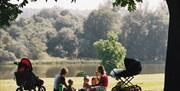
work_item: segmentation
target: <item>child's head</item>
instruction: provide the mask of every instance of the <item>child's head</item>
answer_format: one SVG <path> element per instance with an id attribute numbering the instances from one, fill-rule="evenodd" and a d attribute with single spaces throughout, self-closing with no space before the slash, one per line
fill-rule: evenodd
<path id="1" fill-rule="evenodd" d="M 89 76 L 87 75 L 85 76 L 84 77 L 84 82 L 89 82 Z"/>
<path id="2" fill-rule="evenodd" d="M 68 82 L 69 85 L 73 85 L 73 80 L 69 79 Z"/>
<path id="3" fill-rule="evenodd" d="M 94 76 L 91 80 L 91 85 L 96 85 L 97 83 L 97 81 L 95 77 Z"/>

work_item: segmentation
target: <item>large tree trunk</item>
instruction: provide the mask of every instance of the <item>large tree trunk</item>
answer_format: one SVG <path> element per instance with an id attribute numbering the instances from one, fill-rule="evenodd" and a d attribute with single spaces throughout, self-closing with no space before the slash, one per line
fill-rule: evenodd
<path id="1" fill-rule="evenodd" d="M 178 0 L 167 0 L 168 8 L 169 8 L 170 18 L 169 25 L 168 42 L 167 52 L 166 61 L 165 74 L 165 78 L 164 91 L 180 91 L 180 83 L 179 85 L 180 81 L 180 9 L 179 11 L 180 7 L 180 3 L 179 5 Z"/>

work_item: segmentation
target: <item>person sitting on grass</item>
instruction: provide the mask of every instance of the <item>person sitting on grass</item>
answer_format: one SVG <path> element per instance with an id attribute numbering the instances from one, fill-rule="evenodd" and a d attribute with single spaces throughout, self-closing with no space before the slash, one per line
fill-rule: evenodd
<path id="1" fill-rule="evenodd" d="M 54 85 L 54 91 L 59 91 L 59 85 L 62 84 L 65 88 L 62 89 L 64 90 L 66 90 L 64 89 L 68 87 L 65 79 L 66 74 L 67 76 L 68 70 L 67 68 L 62 68 L 60 72 L 61 73 L 59 73 L 55 76 Z"/>
<path id="2" fill-rule="evenodd" d="M 78 91 L 88 91 L 88 90 L 90 87 L 89 80 L 89 76 L 87 74 L 85 77 L 84 75 L 83 82 L 83 88 L 79 89 Z"/>
<path id="3" fill-rule="evenodd" d="M 91 86 L 96 86 L 97 82 L 97 79 L 94 77 L 92 77 L 91 82 Z"/>
<path id="4" fill-rule="evenodd" d="M 98 83 L 94 86 L 90 88 L 90 91 L 106 91 L 108 84 L 108 77 L 105 70 L 103 65 L 99 65 L 96 72 L 96 76 Z"/>
<path id="5" fill-rule="evenodd" d="M 73 80 L 69 79 L 68 81 L 68 85 L 66 91 L 76 91 L 76 89 L 72 86 L 73 84 Z"/>

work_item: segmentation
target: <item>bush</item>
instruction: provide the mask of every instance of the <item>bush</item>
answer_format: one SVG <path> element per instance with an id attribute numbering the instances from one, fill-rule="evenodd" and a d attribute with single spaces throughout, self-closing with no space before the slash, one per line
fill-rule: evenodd
<path id="1" fill-rule="evenodd" d="M 2 50 L 1 48 L 0 51 L 0 61 L 15 61 L 16 59 L 16 55 L 15 57 L 14 53 Z"/>
<path id="2" fill-rule="evenodd" d="M 78 72 L 75 76 L 78 77 L 85 77 L 83 76 L 88 75 L 83 71 Z"/>
<path id="3" fill-rule="evenodd" d="M 107 61 L 111 61 L 113 63 L 119 68 L 124 68 L 124 61 L 123 61 L 125 57 L 126 53 L 126 51 L 125 47 L 123 47 L 121 43 L 118 42 L 118 37 L 116 33 L 114 32 L 110 32 L 106 35 L 108 36 L 107 40 L 104 40 L 100 39 L 100 40 L 95 42 L 94 45 L 95 49 L 96 48 L 99 59 L 102 60 L 102 64 L 103 64 L 105 68 L 108 73 L 113 69 L 111 68 L 110 68 L 108 63 L 107 62 Z"/>

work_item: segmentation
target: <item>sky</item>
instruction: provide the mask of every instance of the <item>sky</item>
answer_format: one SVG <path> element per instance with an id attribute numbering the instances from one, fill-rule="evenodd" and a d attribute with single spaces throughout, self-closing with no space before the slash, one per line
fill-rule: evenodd
<path id="1" fill-rule="evenodd" d="M 98 9 L 99 5 L 103 5 L 104 2 L 108 0 L 76 0 L 76 3 L 71 3 L 71 0 L 58 0 L 56 3 L 55 0 L 49 0 L 46 2 L 45 2 L 46 0 L 38 0 L 35 2 L 31 2 L 27 4 L 28 5 L 24 7 L 27 8 L 35 8 L 39 9 L 44 8 L 50 8 L 56 6 L 56 7 L 60 7 L 66 9 L 74 9 L 85 10 L 89 10 Z M 142 2 L 143 5 L 147 5 L 150 6 L 148 7 L 152 9 L 156 9 L 156 8 L 162 0 L 143 0 L 143 4 Z M 17 0 L 13 0 L 14 3 L 17 3 Z M 21 1 L 23 0 L 19 0 Z M 148 3 L 150 4 L 147 4 Z"/>

